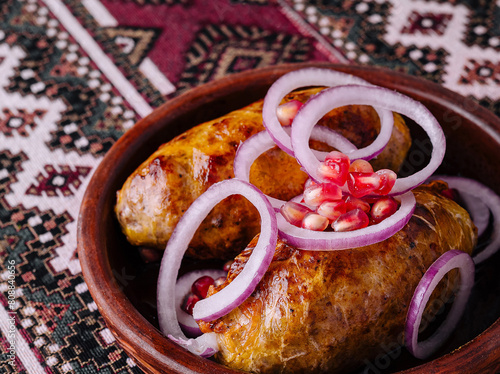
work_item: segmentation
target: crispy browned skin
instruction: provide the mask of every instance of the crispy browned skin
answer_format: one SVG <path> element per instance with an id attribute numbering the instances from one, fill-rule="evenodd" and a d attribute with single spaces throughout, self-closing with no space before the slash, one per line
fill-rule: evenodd
<path id="1" fill-rule="evenodd" d="M 261 114 L 262 100 L 249 106 L 193 128 L 163 145 L 141 165 L 127 180 L 117 194 L 116 215 L 127 238 L 134 245 L 164 249 L 173 229 L 182 215 L 195 199 L 214 183 L 233 177 L 233 162 L 236 150 L 239 144 L 253 134 L 263 130 Z M 187 255 L 201 259 L 218 258 L 232 258 L 242 250 L 260 229 L 257 211 L 241 196 L 233 196 L 216 207 L 202 224 L 192 241 Z M 280 150 L 274 149 L 261 156 L 251 168 L 251 182 L 269 195 L 283 199 L 289 199 L 300 193 L 306 178 L 295 160 Z M 374 139 L 380 128 L 378 117 L 372 108 L 355 106 L 334 110 L 322 120 L 322 124 L 337 129 L 359 147 L 366 146 Z M 411 143 L 408 129 L 399 115 L 395 115 L 395 126 L 390 146 L 375 160 L 375 168 L 383 167 L 397 170 L 405 157 Z M 297 99 L 303 102 L 319 89 L 313 89 L 288 95 L 286 100 Z"/>
<path id="2" fill-rule="evenodd" d="M 201 322 L 203 332 L 217 331 L 220 348 L 217 358 L 220 362 L 233 368 L 260 373 L 279 373 L 344 372 L 356 367 L 384 352 L 383 347 L 394 347 L 403 330 L 408 306 L 416 286 L 427 268 L 442 254 L 452 248 L 471 253 L 476 243 L 476 230 L 465 210 L 438 192 L 447 186 L 439 182 L 430 187 L 421 187 L 416 190 L 417 208 L 408 225 L 397 234 L 381 243 L 351 250 L 314 252 L 295 249 L 280 241 L 270 267 L 254 292 L 242 305 L 221 319 L 208 323 Z M 237 257 L 228 276 L 227 284 L 239 273 L 256 243 L 256 239 Z M 439 291 L 432 297 L 441 297 Z"/>

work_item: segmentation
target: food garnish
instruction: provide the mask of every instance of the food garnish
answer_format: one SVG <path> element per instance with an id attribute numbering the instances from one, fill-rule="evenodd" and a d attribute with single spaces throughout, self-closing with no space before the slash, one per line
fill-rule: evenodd
<path id="1" fill-rule="evenodd" d="M 181 328 L 186 335 L 191 338 L 199 336 L 202 334 L 197 323 L 192 317 L 192 309 L 196 302 L 206 297 L 206 293 L 208 289 L 207 285 L 216 281 L 220 277 L 225 277 L 227 272 L 220 269 L 200 269 L 188 272 L 177 279 L 175 289 L 175 294 L 176 300 L 175 304 L 177 317 Z"/>
<path id="2" fill-rule="evenodd" d="M 255 187 L 249 183 L 236 179 L 230 179 L 213 185 L 190 206 L 177 225 L 167 245 L 160 267 L 157 303 L 160 327 L 165 334 L 186 347 L 193 353 L 205 356 L 214 354 L 217 350 L 215 338 L 209 334 L 204 334 L 194 339 L 187 339 L 179 324 L 176 313 L 176 280 L 183 256 L 197 228 L 213 207 L 223 199 L 234 194 L 240 194 L 247 198 L 259 211 L 261 219 L 261 230 L 258 243 L 249 259 L 248 263 L 238 277 L 220 292 L 206 299 L 198 301 L 193 310 L 193 316 L 195 320 L 212 320 L 226 314 L 239 305 L 251 294 L 266 271 L 272 259 L 277 240 L 277 228 L 275 212 L 268 199 Z"/>
<path id="3" fill-rule="evenodd" d="M 263 123 L 275 143 L 284 151 L 293 157 L 295 150 L 291 143 L 290 137 L 282 127 L 278 117 L 278 113 L 277 109 L 285 95 L 290 92 L 301 87 L 314 86 L 324 86 L 328 87 L 342 85 L 360 85 L 365 87 L 372 84 L 358 77 L 333 70 L 313 68 L 305 68 L 290 72 L 275 81 L 268 91 L 265 97 L 262 113 Z M 390 129 L 393 125 L 393 114 L 387 110 L 375 108 L 380 119 L 381 127 L 379 134 L 372 144 L 363 151 L 358 158 L 372 158 L 369 156 L 375 156 L 378 150 L 382 149 L 389 141 L 391 133 Z M 301 107 L 297 114 L 305 108 Z M 333 109 L 332 105 L 329 109 Z"/>
<path id="4" fill-rule="evenodd" d="M 429 268 L 420 281 L 415 291 L 408 311 L 405 329 L 405 340 L 406 346 L 410 353 L 416 357 L 422 359 L 427 358 L 437 350 L 450 335 L 460 319 L 465 308 L 474 283 L 475 268 L 474 263 L 470 256 L 466 253 L 456 250 L 450 250 L 438 258 Z M 418 342 L 418 334 L 423 313 L 429 299 L 432 293 L 438 284 L 448 272 L 457 268 L 460 270 L 460 284 L 451 309 L 447 315 L 445 320 L 433 334 L 432 336 L 423 341 Z"/>
<path id="5" fill-rule="evenodd" d="M 478 229 L 479 238 L 485 231 L 491 218 L 493 227 L 487 243 L 482 249 L 473 256 L 474 263 L 477 265 L 485 261 L 498 251 L 500 247 L 500 197 L 488 187 L 477 181 L 469 178 L 453 176 L 437 175 L 431 178 L 442 180 L 448 183 L 449 187 L 458 191 L 466 206 L 467 211 L 469 212 L 474 223 Z"/>
<path id="6" fill-rule="evenodd" d="M 278 238 L 297 248 L 318 251 L 331 251 L 357 248 L 381 242 L 395 234 L 407 224 L 414 212 L 416 201 L 412 190 L 432 177 L 444 158 L 446 143 L 442 129 L 430 111 L 420 103 L 397 92 L 371 85 L 359 78 L 327 69 L 308 68 L 291 72 L 280 78 L 271 87 L 265 97 L 262 116 L 266 130 L 251 137 L 239 146 L 234 162 L 234 178 L 214 184 L 191 205 L 179 222 L 168 243 L 162 261 L 158 283 L 158 310 L 160 327 L 166 335 L 195 354 L 207 357 L 219 350 L 215 332 L 205 333 L 195 338 L 186 338 L 179 324 L 179 297 L 175 285 L 182 258 L 197 228 L 213 207 L 226 197 L 236 194 L 246 197 L 260 211 L 261 231 L 257 243 L 243 269 L 231 282 L 217 292 L 196 302 L 193 309 L 193 321 L 212 321 L 224 316 L 245 301 L 252 293 L 271 263 Z M 450 250 L 437 259 L 428 269 L 416 289 L 407 313 L 405 332 L 406 346 L 415 357 L 426 358 L 438 349 L 451 333 L 464 311 L 474 280 L 475 263 L 480 263 L 497 251 L 500 244 L 500 198 L 490 190 L 477 182 L 454 177 L 441 178 L 470 199 L 477 199 L 482 203 L 477 210 L 471 210 L 472 219 L 485 231 L 489 218 L 484 219 L 485 207 L 490 206 L 494 228 L 490 243 L 472 259 L 469 254 L 456 250 Z M 425 167 L 410 176 L 399 179 L 393 171 L 386 169 L 374 171 L 366 161 L 376 157 L 387 145 L 392 131 L 393 121 L 392 111 L 407 116 L 423 128 L 432 143 L 431 159 Z M 276 145 L 296 159 L 311 179 L 305 185 L 303 193 L 290 201 L 283 201 L 266 195 L 250 183 L 250 168 L 257 157 Z M 329 129 L 314 125 L 333 108 L 352 104 L 373 106 L 379 115 L 381 123 L 380 133 L 370 146 L 358 149 L 345 138 Z M 418 331 L 427 301 L 440 280 L 451 270 L 459 268 L 461 286 L 450 312 L 436 333 L 424 341 L 418 341 Z M 337 86 L 328 88 L 313 96 L 305 103 L 280 104 L 283 97 L 292 90 L 307 86 Z M 337 150 L 330 152 L 313 151 L 309 145 L 310 138 L 320 139 Z"/>

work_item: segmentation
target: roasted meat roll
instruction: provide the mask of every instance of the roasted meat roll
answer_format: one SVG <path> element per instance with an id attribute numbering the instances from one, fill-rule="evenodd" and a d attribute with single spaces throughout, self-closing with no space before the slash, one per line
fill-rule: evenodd
<path id="1" fill-rule="evenodd" d="M 126 238 L 134 245 L 163 249 L 179 219 L 195 199 L 214 183 L 233 177 L 233 161 L 239 144 L 255 133 L 263 130 L 261 113 L 263 101 L 259 101 L 244 108 L 193 128 L 163 145 L 143 163 L 137 169 L 126 181 L 121 190 L 117 192 L 116 215 Z M 215 208 L 201 225 L 186 255 L 200 259 L 231 258 L 238 254 L 259 231 L 259 223 L 257 211 L 241 196 L 232 196 Z M 301 193 L 307 176 L 301 170 L 295 159 L 276 148 L 262 155 L 253 165 L 250 174 L 251 182 L 267 194 L 285 200 L 289 199 Z M 350 106 L 333 110 L 321 120 L 321 124 L 337 130 L 360 148 L 372 143 L 378 133 L 380 126 L 377 114 L 371 107 Z M 409 131 L 401 117 L 395 113 L 395 124 L 390 144 L 373 162 L 374 168 L 387 168 L 398 170 L 406 155 L 411 143 Z M 290 93 L 283 102 L 294 99 L 304 102 L 320 89 L 311 89 Z M 320 144 L 314 144 L 317 149 L 327 150 Z"/>
<path id="2" fill-rule="evenodd" d="M 218 320 L 199 323 L 203 332 L 216 332 L 219 345 L 218 361 L 232 368 L 257 373 L 278 373 L 347 372 L 385 352 L 382 347 L 393 346 L 401 339 L 408 307 L 416 286 L 429 266 L 442 254 L 452 249 L 471 253 L 476 243 L 476 229 L 467 212 L 456 203 L 440 194 L 447 186 L 442 181 L 414 189 L 417 204 L 414 214 L 407 225 L 395 235 L 380 243 L 349 250 L 335 251 L 307 251 L 294 248 L 279 240 L 272 263 L 252 295 L 236 309 Z M 224 284 L 210 290 L 209 295 L 215 293 L 232 281 L 241 270 L 256 243 L 256 237 L 235 260 Z M 446 285 L 436 290 L 429 303 L 439 297 L 448 298 L 451 291 Z M 459 275 L 450 273 L 449 285 L 454 283 L 452 278 Z"/>

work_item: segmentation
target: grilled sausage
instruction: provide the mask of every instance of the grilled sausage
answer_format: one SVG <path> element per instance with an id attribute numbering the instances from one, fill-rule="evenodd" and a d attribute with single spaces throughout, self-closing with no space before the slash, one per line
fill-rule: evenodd
<path id="1" fill-rule="evenodd" d="M 431 185 L 417 188 L 414 192 L 418 202 L 413 217 L 401 231 L 383 242 L 356 249 L 340 251 L 312 251 L 298 250 L 279 240 L 273 260 L 267 272 L 253 293 L 244 303 L 227 315 L 215 321 L 200 323 L 203 332 L 216 332 L 220 348 L 217 359 L 229 367 L 257 373 L 282 373 L 347 372 L 384 352 L 383 347 L 394 345 L 403 333 L 406 313 L 415 288 L 426 270 L 440 255 L 451 249 L 457 249 L 471 253 L 476 244 L 476 230 L 467 212 L 457 204 L 439 193 L 447 186 L 442 182 L 436 182 Z M 210 291 L 209 295 L 228 285 L 241 270 L 256 243 L 256 237 L 236 259 L 224 284 Z M 429 302 L 446 293 L 438 289 Z"/>
<path id="2" fill-rule="evenodd" d="M 236 150 L 241 142 L 263 129 L 261 116 L 262 100 L 242 109 L 230 113 L 222 117 L 195 127 L 163 145 L 141 165 L 126 181 L 121 190 L 117 192 L 116 215 L 123 231 L 130 242 L 135 245 L 164 249 L 173 229 L 182 215 L 192 202 L 214 183 L 233 177 L 233 162 Z M 219 258 L 232 258 L 243 249 L 259 230 L 258 212 L 241 196 L 232 196 L 217 206 L 202 224 L 186 255 L 202 259 Z M 295 160 L 276 148 L 261 156 L 252 167 L 250 176 L 252 183 L 271 196 L 287 200 L 301 193 L 306 177 Z M 334 110 L 322 119 L 321 124 L 336 129 L 359 147 L 367 146 L 377 136 L 380 126 L 377 114 L 371 107 L 353 106 Z M 408 129 L 399 115 L 395 115 L 395 125 L 390 144 L 375 161 L 374 168 L 398 169 L 405 157 L 411 142 Z M 285 101 L 294 99 L 304 102 L 320 89 L 310 89 L 289 94 Z"/>

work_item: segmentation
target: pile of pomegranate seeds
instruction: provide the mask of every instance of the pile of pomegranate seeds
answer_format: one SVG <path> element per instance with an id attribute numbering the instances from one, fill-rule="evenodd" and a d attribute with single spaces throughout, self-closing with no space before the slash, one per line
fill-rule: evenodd
<path id="1" fill-rule="evenodd" d="M 193 283 L 191 287 L 191 292 L 186 297 L 183 303 L 182 308 L 187 314 L 193 315 L 193 309 L 197 302 L 201 300 L 206 298 L 211 285 L 217 286 L 221 284 L 225 281 L 225 276 L 214 280 L 211 276 L 202 276 Z"/>
<path id="2" fill-rule="evenodd" d="M 289 223 L 296 226 L 316 231 L 323 231 L 330 227 L 335 231 L 350 231 L 366 227 L 371 224 L 379 223 L 396 212 L 399 207 L 399 203 L 391 197 L 386 196 L 391 190 L 397 179 L 396 173 L 388 169 L 382 169 L 375 172 L 369 162 L 362 160 L 356 160 L 351 163 L 348 156 L 338 151 L 331 151 L 319 167 L 320 174 L 327 183 L 316 183 L 309 180 L 305 186 L 302 203 L 290 201 L 281 207 L 280 212 Z M 350 195 L 343 195 L 341 187 L 346 184 Z"/>

